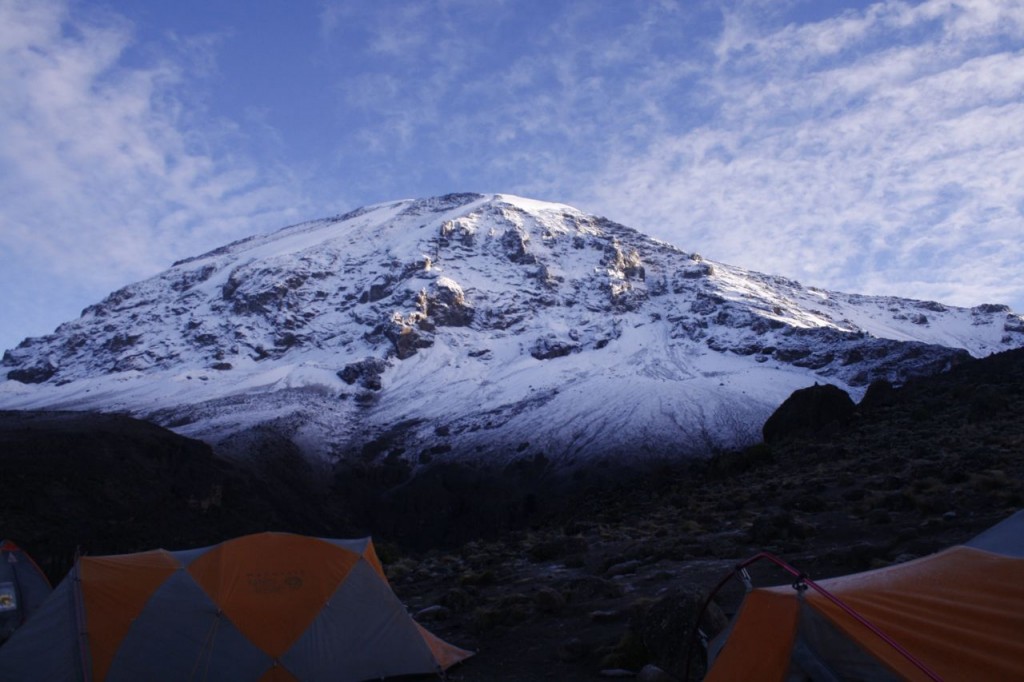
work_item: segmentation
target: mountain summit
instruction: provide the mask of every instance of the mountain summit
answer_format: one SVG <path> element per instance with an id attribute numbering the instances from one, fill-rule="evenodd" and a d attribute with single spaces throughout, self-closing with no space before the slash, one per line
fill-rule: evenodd
<path id="1" fill-rule="evenodd" d="M 830 292 L 708 260 L 572 207 L 506 195 L 457 194 L 382 204 L 239 241 L 178 263 L 153 278 L 122 288 L 46 337 L 27 339 L 4 355 L 0 408 L 100 410 L 142 417 L 212 444 L 221 454 L 242 456 L 269 443 L 285 444 L 315 459 L 401 460 L 411 467 L 439 461 L 542 459 L 566 465 L 601 458 L 651 458 L 702 454 L 755 441 L 766 418 L 793 390 L 818 382 L 833 383 L 857 395 L 874 379 L 901 382 L 910 376 L 939 372 L 964 359 L 1024 345 L 1024 318 L 997 304 L 960 309 L 931 302 Z"/>

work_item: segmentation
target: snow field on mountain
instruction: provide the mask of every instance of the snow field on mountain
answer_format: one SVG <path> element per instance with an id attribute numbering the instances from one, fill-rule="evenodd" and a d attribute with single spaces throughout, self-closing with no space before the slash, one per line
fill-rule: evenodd
<path id="1" fill-rule="evenodd" d="M 0 383 L 0 408 L 114 410 L 153 420 L 241 457 L 261 434 L 284 438 L 318 461 L 355 456 L 398 456 L 417 466 L 445 459 L 497 461 L 540 455 L 565 465 L 595 458 L 697 455 L 757 441 L 763 421 L 793 390 L 815 383 L 831 382 L 859 397 L 873 378 L 900 379 L 949 367 L 961 347 L 976 356 L 1024 345 L 1024 319 L 998 306 L 956 308 L 929 302 L 821 291 L 796 282 L 717 263 L 572 207 L 506 195 L 451 195 L 422 200 L 390 202 L 256 236 L 178 263 L 155 278 L 126 286 L 47 337 L 28 340 L 3 358 L 8 380 Z"/>

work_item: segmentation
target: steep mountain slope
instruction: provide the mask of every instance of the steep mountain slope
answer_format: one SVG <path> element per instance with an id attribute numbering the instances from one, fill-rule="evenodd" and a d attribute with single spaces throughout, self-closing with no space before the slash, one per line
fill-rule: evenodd
<path id="1" fill-rule="evenodd" d="M 406 461 L 411 466 L 440 461 L 538 459 L 564 464 L 623 455 L 642 460 L 670 455 L 697 454 L 757 441 L 764 418 L 796 388 L 826 380 L 858 394 L 876 377 L 896 381 L 944 370 L 969 356 L 1024 346 L 1024 319 L 1000 305 L 954 308 L 930 302 L 834 293 L 716 263 L 567 206 L 509 196 L 464 194 L 379 205 L 238 242 L 180 263 L 152 279 L 125 287 L 46 337 L 29 339 L 3 355 L 8 380 L 0 385 L 0 407 L 11 409 L 88 409 L 129 413 L 213 444 L 221 454 L 241 456 L 274 443 L 289 443 L 327 461 L 357 455 L 360 460 Z"/>

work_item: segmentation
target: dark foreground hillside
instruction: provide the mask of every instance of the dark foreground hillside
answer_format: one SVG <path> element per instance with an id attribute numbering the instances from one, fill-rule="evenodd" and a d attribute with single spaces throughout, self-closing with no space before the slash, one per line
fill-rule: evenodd
<path id="1" fill-rule="evenodd" d="M 64 576 L 76 552 L 95 555 L 123 553 L 155 548 L 180 549 L 211 544 L 240 534 L 282 529 L 314 534 L 329 534 L 341 525 L 332 507 L 309 482 L 313 475 L 299 459 L 289 462 L 287 457 L 245 468 L 215 457 L 208 446 L 154 425 L 124 416 L 73 412 L 0 412 L 0 461 L 4 491 L 0 499 L 0 535 L 14 540 L 30 552 L 52 580 Z"/>
<path id="2" fill-rule="evenodd" d="M 318 488 L 315 474 L 287 453 L 275 453 L 248 470 L 213 458 L 206 447 L 148 425 L 116 417 L 2 413 L 0 439 L 5 483 L 1 533 L 13 538 L 57 572 L 77 546 L 92 554 L 204 545 L 247 532 L 272 529 L 337 536 L 372 530 L 397 593 L 427 627 L 457 644 L 480 652 L 449 674 L 453 680 L 589 680 L 611 670 L 637 671 L 651 662 L 680 678 L 684 669 L 688 606 L 738 560 L 767 548 L 818 578 L 904 561 L 965 540 L 1024 505 L 1024 351 L 1018 350 L 961 365 L 944 375 L 916 381 L 898 389 L 873 388 L 865 402 L 839 421 L 705 461 L 647 473 L 615 486 L 579 486 L 560 504 L 493 518 L 485 536 L 427 551 L 405 540 L 416 519 L 394 533 L 350 522 L 352 511 L 336 493 Z M 437 505 L 457 523 L 458 510 L 438 487 Z M 765 583 L 790 582 L 779 574 L 764 570 L 754 577 Z M 724 612 L 734 609 L 739 594 L 728 593 L 721 602 Z"/>

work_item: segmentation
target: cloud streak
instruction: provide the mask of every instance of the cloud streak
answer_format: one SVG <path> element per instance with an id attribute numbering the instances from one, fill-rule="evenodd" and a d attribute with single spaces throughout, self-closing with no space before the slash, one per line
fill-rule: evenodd
<path id="1" fill-rule="evenodd" d="M 272 12 L 262 22 L 249 5 L 225 3 L 223 19 L 156 35 L 139 4 L 124 2 L 119 15 L 76 0 L 0 0 L 0 259 L 0 284 L 11 292 L 0 314 L 27 326 L 8 336 L 44 333 L 114 288 L 231 239 L 378 201 L 456 191 L 502 191 L 577 204 L 712 258 L 830 288 L 935 299 L 961 305 L 1004 301 L 1024 310 L 1024 228 L 1024 6 L 1015 0 L 885 0 L 844 9 L 807 0 L 613 3 L 479 2 L 456 0 L 371 4 L 321 0 L 318 13 Z M 154 22 L 196 17 L 168 10 Z M 271 35 L 280 52 L 261 51 Z M 66 307 L 46 312 L 50 299 Z"/>
<path id="2" fill-rule="evenodd" d="M 754 28 L 739 17 L 728 17 L 715 52 L 717 60 L 701 85 L 718 111 L 709 122 L 679 135 L 661 135 L 639 156 L 627 148 L 603 169 L 588 198 L 611 214 L 717 259 L 797 277 L 810 284 L 878 293 L 897 293 L 972 305 L 988 299 L 1024 301 L 1024 288 L 1014 273 L 1021 265 L 1018 245 L 1023 235 L 1020 203 L 1024 195 L 1024 50 L 1024 10 L 1019 4 L 927 2 L 914 6 L 889 1 L 817 23 Z"/>
<path id="3" fill-rule="evenodd" d="M 46 289 L 88 291 L 98 298 L 115 287 L 165 268 L 175 259 L 249 233 L 285 224 L 303 205 L 281 170 L 266 171 L 230 153 L 231 136 L 239 133 L 223 122 L 203 123 L 183 89 L 186 60 L 172 55 L 157 56 L 142 66 L 126 67 L 124 56 L 133 44 L 133 25 L 113 14 L 92 13 L 57 2 L 24 2 L 18 0 L 0 3 L 0 89 L 0 167 L 4 176 L 0 214 L 0 246 L 5 264 L 0 282 L 10 295 L 5 305 L 12 318 L 32 320 L 25 332 L 43 333 L 57 321 L 74 316 L 78 310 L 47 310 L 47 291 L 30 288 L 28 273 Z"/>

